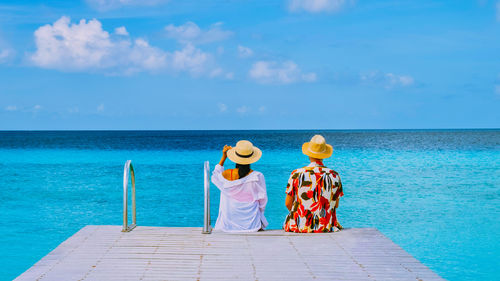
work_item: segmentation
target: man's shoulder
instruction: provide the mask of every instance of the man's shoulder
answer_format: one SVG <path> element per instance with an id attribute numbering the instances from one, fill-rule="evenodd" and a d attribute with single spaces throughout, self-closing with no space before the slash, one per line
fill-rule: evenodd
<path id="1" fill-rule="evenodd" d="M 338 174 L 334 169 L 326 167 L 323 167 L 323 170 L 328 173 L 337 174 L 338 176 Z"/>
<path id="2" fill-rule="evenodd" d="M 323 171 L 327 174 L 333 175 L 334 178 L 338 178 L 340 177 L 338 173 L 339 172 L 337 172 L 334 170 L 330 168 L 326 167 L 322 169 L 324 170 Z"/>
<path id="3" fill-rule="evenodd" d="M 311 171 L 318 172 L 322 172 L 327 174 L 331 174 L 337 176 L 339 175 L 336 171 L 332 169 L 325 166 L 317 167 L 304 166 L 304 167 L 296 169 L 292 171 L 291 176 L 296 175 L 307 172 L 310 173 Z"/>
<path id="4" fill-rule="evenodd" d="M 307 167 L 304 167 L 296 169 L 291 172 L 291 176 L 299 174 L 305 172 L 306 169 L 305 168 Z"/>

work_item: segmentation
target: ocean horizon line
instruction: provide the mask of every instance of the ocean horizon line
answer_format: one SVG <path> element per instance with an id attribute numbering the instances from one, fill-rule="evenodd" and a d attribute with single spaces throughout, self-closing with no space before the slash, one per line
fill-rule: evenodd
<path id="1" fill-rule="evenodd" d="M 385 131 L 405 131 L 409 132 L 422 131 L 495 131 L 500 130 L 500 126 L 496 128 L 389 128 L 372 128 L 350 129 L 277 129 L 34 129 L 4 130 L 0 129 L 0 132 L 191 132 L 203 131 L 212 132 L 232 132 L 230 131 L 239 132 L 266 131 L 277 131 L 288 132 L 293 131 L 300 132 L 317 131 L 336 132 L 348 131 L 352 132 L 359 131 L 378 131 L 376 132 Z"/>

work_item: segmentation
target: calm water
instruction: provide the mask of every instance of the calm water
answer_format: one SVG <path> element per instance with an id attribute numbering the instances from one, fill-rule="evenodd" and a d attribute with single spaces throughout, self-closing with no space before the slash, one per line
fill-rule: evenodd
<path id="1" fill-rule="evenodd" d="M 263 157 L 253 168 L 264 173 L 268 187 L 269 202 L 266 213 L 271 228 L 280 228 L 286 213 L 284 205 L 284 189 L 289 174 L 293 169 L 307 164 L 307 158 L 301 154 L 301 145 L 315 133 L 322 133 L 334 147 L 334 155 L 324 163 L 340 173 L 345 191 L 338 213 L 339 221 L 346 227 L 375 227 L 443 277 L 452 280 L 500 280 L 500 218 L 500 130 L 457 130 L 440 131 L 200 131 L 0 132 L 0 160 L 1 212 L 0 241 L 2 248 L 2 261 L 0 265 L 0 280 L 8 280 L 14 278 L 78 230 L 88 224 L 122 224 L 122 173 L 125 160 L 132 159 L 136 170 L 137 188 L 137 213 L 139 225 L 156 226 L 201 226 L 203 213 L 202 162 L 209 159 L 212 166 L 220 159 L 220 148 L 225 144 L 233 144 L 240 139 L 248 139 L 263 150 Z M 216 219 L 219 194 L 212 186 L 212 221 Z"/>

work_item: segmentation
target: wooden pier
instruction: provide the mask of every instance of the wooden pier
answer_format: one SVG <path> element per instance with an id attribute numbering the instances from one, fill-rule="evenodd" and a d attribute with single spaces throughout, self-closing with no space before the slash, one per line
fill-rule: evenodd
<path id="1" fill-rule="evenodd" d="M 256 233 L 230 234 L 221 233 L 201 234 L 201 228 L 181 227 L 138 227 L 130 232 L 121 232 L 122 226 L 86 226 L 64 242 L 15 280 L 192 280 L 444 280 L 378 231 L 372 228 L 347 229 L 337 233 L 305 234 L 286 233 L 280 230 L 265 231 Z"/>

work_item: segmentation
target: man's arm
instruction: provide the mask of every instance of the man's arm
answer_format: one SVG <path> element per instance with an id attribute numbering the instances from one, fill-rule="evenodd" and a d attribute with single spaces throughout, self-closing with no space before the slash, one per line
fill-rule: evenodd
<path id="1" fill-rule="evenodd" d="M 293 205 L 294 201 L 294 197 L 291 195 L 289 195 L 287 194 L 285 202 L 285 204 L 288 210 L 290 211 Z"/>
<path id="2" fill-rule="evenodd" d="M 294 178 L 295 180 L 298 176 L 298 173 L 297 175 L 296 170 L 294 170 L 289 177 L 286 189 L 286 193 L 287 195 L 285 201 L 285 205 L 290 212 L 294 202 L 295 195 Z"/>

